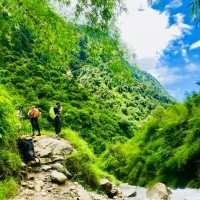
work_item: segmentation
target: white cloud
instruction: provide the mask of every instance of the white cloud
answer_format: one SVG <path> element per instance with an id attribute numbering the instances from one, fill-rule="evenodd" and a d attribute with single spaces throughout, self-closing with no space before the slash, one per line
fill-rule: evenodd
<path id="1" fill-rule="evenodd" d="M 169 13 L 165 12 L 160 13 L 160 12 L 150 8 L 147 4 L 147 0 L 126 0 L 127 5 L 129 12 L 119 17 L 119 26 L 121 31 L 122 39 L 127 43 L 132 45 L 136 52 L 138 58 L 150 57 L 154 57 L 159 54 L 161 54 L 163 50 L 167 48 L 170 42 L 183 36 L 184 32 L 190 30 L 190 26 L 183 23 L 183 15 L 179 14 L 173 16 L 177 22 L 170 27 L 168 23 L 169 17 Z"/>
<path id="2" fill-rule="evenodd" d="M 182 56 L 185 62 L 188 63 L 189 61 L 188 56 L 187 58 L 187 53 L 186 49 L 182 48 L 181 50 L 182 54 Z"/>
<path id="3" fill-rule="evenodd" d="M 194 43 L 190 46 L 190 50 L 198 48 L 200 48 L 200 40 L 198 40 L 198 41 Z"/>
<path id="4" fill-rule="evenodd" d="M 170 68 L 166 66 L 167 67 L 157 67 L 153 69 L 151 69 L 150 68 L 149 73 L 157 79 L 160 83 L 164 85 L 171 84 L 172 84 L 182 79 L 183 77 L 179 74 L 179 70 L 181 69 L 177 68 Z"/>
<path id="5" fill-rule="evenodd" d="M 172 97 L 177 97 L 177 94 L 180 94 L 178 95 L 182 94 L 182 89 L 181 88 L 177 88 L 177 89 L 172 90 L 174 89 L 168 89 L 168 91 Z"/>
<path id="6" fill-rule="evenodd" d="M 157 64 L 156 58 L 155 60 L 153 57 L 150 57 L 146 58 L 148 57 L 144 58 L 137 60 L 137 61 L 139 68 L 140 68 L 145 71 L 149 72 L 149 70 L 156 68 Z"/>
<path id="7" fill-rule="evenodd" d="M 133 47 L 137 56 L 138 62 L 139 67 L 144 70 L 148 72 L 152 75 L 159 81 L 163 84 L 171 84 L 183 78 L 179 73 L 179 68 L 172 68 L 165 66 L 159 66 L 159 59 L 162 54 L 164 50 L 169 49 L 173 47 L 172 43 L 176 40 L 181 39 L 184 35 L 190 33 L 191 27 L 183 22 L 184 16 L 180 14 L 173 15 L 175 23 L 169 27 L 169 14 L 167 11 L 163 12 L 160 12 L 149 7 L 146 0 L 126 0 L 126 2 L 129 12 L 120 16 L 118 20 L 122 38 L 125 42 Z M 182 2 L 180 1 L 173 1 L 169 6 L 175 6 L 175 3 L 180 6 Z M 187 59 L 187 54 L 186 50 L 182 50 L 182 54 L 187 62 L 189 62 Z"/>
<path id="8" fill-rule="evenodd" d="M 138 62 L 139 67 L 143 70 L 146 71 L 156 78 L 161 84 L 166 85 L 172 84 L 181 80 L 185 77 L 180 74 L 181 70 L 182 69 L 178 67 L 170 68 L 166 66 L 159 66 L 157 65 L 157 61 L 153 58 L 149 58 L 151 57 L 147 58 L 139 59 Z"/>
<path id="9" fill-rule="evenodd" d="M 188 63 L 190 64 L 186 65 L 185 69 L 190 72 L 196 72 L 200 71 L 200 70 L 199 66 L 194 63 Z"/>
<path id="10" fill-rule="evenodd" d="M 183 2 L 182 4 L 182 0 L 173 0 L 165 7 L 168 8 L 177 8 L 181 6 L 182 6 Z"/>

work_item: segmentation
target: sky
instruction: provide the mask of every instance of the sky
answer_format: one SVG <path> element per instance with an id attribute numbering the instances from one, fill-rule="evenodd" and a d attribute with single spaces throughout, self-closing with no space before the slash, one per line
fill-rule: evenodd
<path id="1" fill-rule="evenodd" d="M 136 59 L 135 62 L 139 68 L 149 73 L 157 79 L 168 92 L 172 96 L 179 101 L 183 102 L 185 98 L 185 94 L 194 91 L 199 91 L 200 87 L 196 83 L 200 78 L 200 26 L 196 28 L 196 25 L 193 21 L 190 15 L 190 11 L 187 5 L 192 1 L 188 0 L 180 0 L 160 1 L 150 6 L 147 4 L 147 0 L 125 0 L 128 12 L 123 14 L 118 17 L 118 25 L 122 40 L 133 50 L 136 55 Z"/>

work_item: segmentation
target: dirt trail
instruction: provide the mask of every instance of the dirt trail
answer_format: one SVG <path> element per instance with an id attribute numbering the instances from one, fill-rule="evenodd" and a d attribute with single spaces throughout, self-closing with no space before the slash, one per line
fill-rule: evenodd
<path id="1" fill-rule="evenodd" d="M 63 164 L 66 155 L 69 155 L 74 150 L 69 142 L 57 136 L 36 136 L 33 138 L 36 155 L 40 157 L 40 164 L 33 162 L 28 164 L 24 166 L 24 171 L 25 169 L 27 175 L 25 180 L 22 181 L 20 187 L 18 195 L 12 198 L 12 200 L 106 200 L 109 198 L 97 194 L 86 191 L 78 182 L 74 182 L 69 179 L 70 174 L 67 170 L 66 172 Z"/>

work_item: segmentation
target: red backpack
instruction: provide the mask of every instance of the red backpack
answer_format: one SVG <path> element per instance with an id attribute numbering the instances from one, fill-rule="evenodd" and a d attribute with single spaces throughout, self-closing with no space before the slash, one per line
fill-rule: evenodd
<path id="1" fill-rule="evenodd" d="M 33 109 L 31 109 L 29 113 L 29 116 L 32 118 L 38 118 L 40 114 L 39 110 L 35 108 Z"/>

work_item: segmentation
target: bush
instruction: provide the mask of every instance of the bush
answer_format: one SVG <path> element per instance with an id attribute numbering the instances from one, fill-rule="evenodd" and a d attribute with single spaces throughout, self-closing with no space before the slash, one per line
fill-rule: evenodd
<path id="1" fill-rule="evenodd" d="M 9 198 L 10 197 L 11 197 L 16 194 L 18 187 L 18 186 L 17 182 L 13 179 L 8 179 L 10 180 L 6 180 L 2 182 L 0 182 L 0 198 L 1 200 L 5 200 Z"/>
<path id="2" fill-rule="evenodd" d="M 16 185 L 15 181 L 10 179 L 11 177 L 17 180 L 20 176 L 20 172 L 21 160 L 19 155 L 18 152 L 16 141 L 18 128 L 17 125 L 18 123 L 16 111 L 12 105 L 13 101 L 9 94 L 5 91 L 4 87 L 0 85 L 0 91 L 1 89 L 0 98 L 0 119 L 1 117 L 0 126 L 0 146 L 1 144 L 0 153 L 0 182 L 1 180 L 0 187 L 0 199 L 3 199 L 13 193 L 14 189 Z M 6 186 L 8 187 L 6 190 Z M 10 181 L 5 181 L 8 180 Z"/>
<path id="3" fill-rule="evenodd" d="M 116 179 L 112 176 L 100 169 L 97 163 L 97 159 L 93 153 L 89 148 L 86 142 L 80 138 L 79 134 L 78 133 L 68 129 L 64 129 L 62 136 L 68 140 L 75 147 L 77 151 L 70 155 L 67 159 L 66 163 L 67 167 L 72 174 L 74 174 L 73 180 L 74 179 L 77 181 L 81 182 L 88 187 L 95 189 L 98 189 L 100 179 L 105 178 L 107 178 L 111 180 L 116 182 Z"/>

